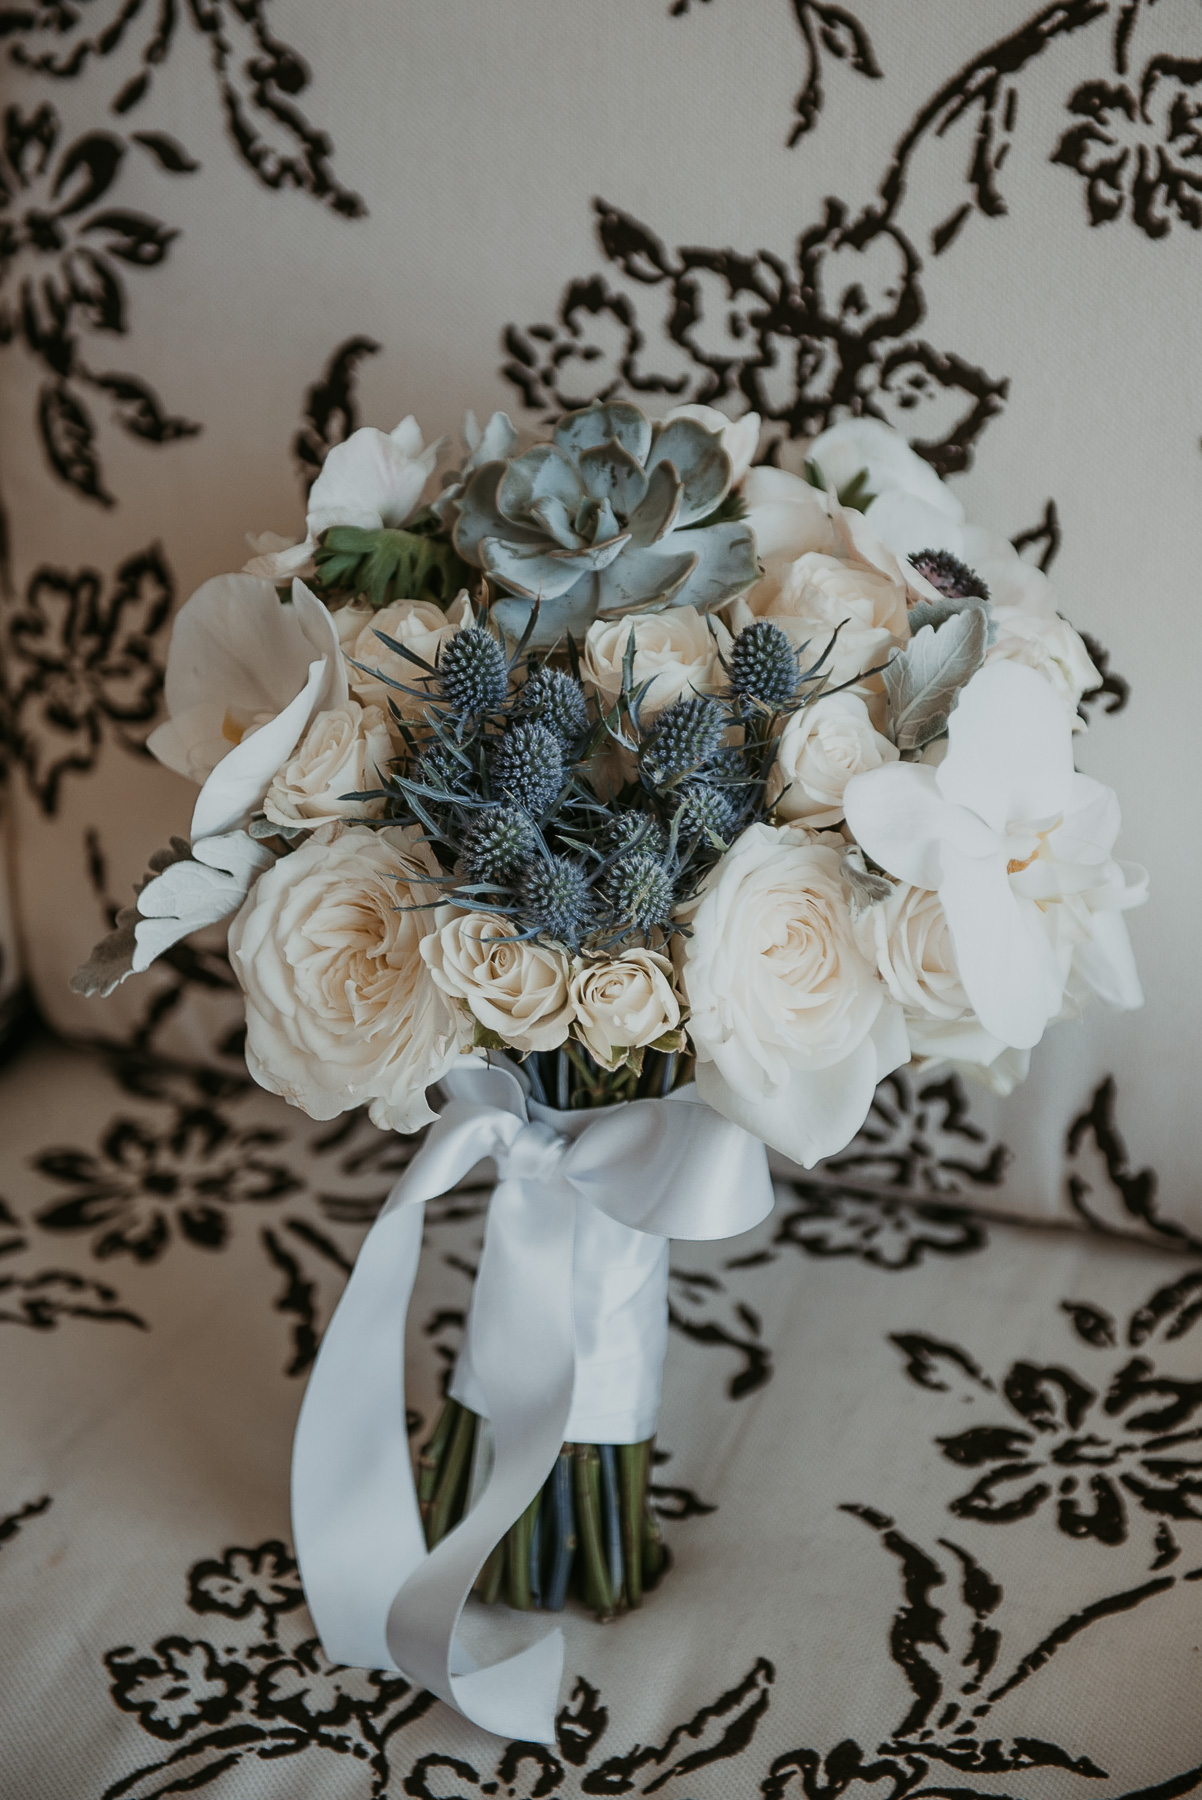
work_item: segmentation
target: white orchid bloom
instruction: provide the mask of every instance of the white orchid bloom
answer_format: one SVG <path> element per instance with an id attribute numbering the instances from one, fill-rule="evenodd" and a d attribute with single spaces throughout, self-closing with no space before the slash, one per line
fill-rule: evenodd
<path id="1" fill-rule="evenodd" d="M 985 667 L 965 686 L 950 717 L 947 754 L 939 764 L 898 762 L 855 776 L 844 791 L 847 824 L 867 854 L 897 878 L 940 893 L 964 989 L 985 1031 L 1017 1050 L 1033 1047 L 1063 1005 L 1069 972 L 1084 951 L 1086 980 L 1123 1006 L 1140 1003 L 1119 910 L 1143 897 L 1127 884 L 1110 855 L 1120 822 L 1114 792 L 1073 769 L 1071 725 L 1050 684 L 1031 669 L 1003 661 Z M 1086 971 L 1093 962 L 1107 966 L 1094 981 Z"/>
<path id="2" fill-rule="evenodd" d="M 328 528 L 341 525 L 372 529 L 402 526 L 417 508 L 440 449 L 440 441 L 425 447 L 415 418 L 409 414 L 390 434 L 371 427 L 361 428 L 330 450 L 309 494 L 305 540 L 294 545 L 272 533 L 250 538 L 257 553 L 244 567 L 244 572 L 278 583 L 310 571 L 317 538 Z"/>
<path id="3" fill-rule="evenodd" d="M 207 581 L 185 604 L 175 619 L 165 675 L 165 698 L 170 718 L 150 735 L 147 747 L 169 768 L 203 785 L 193 815 L 191 834 L 194 841 L 230 831 L 261 802 L 273 778 L 294 749 L 314 713 L 347 702 L 347 679 L 332 616 L 300 580 L 293 581 L 291 604 L 282 604 L 271 582 L 238 573 Z"/>

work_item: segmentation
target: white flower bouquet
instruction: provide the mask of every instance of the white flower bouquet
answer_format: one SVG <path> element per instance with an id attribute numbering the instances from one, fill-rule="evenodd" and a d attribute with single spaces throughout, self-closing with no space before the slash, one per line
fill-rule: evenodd
<path id="1" fill-rule="evenodd" d="M 666 1556 L 646 1494 L 666 1335 L 667 1238 L 728 1236 L 758 1222 L 772 1204 L 764 1145 L 809 1167 L 853 1138 L 882 1077 L 910 1059 L 950 1061 L 1008 1092 L 1049 1024 L 1096 994 L 1119 1008 L 1141 1001 L 1122 911 L 1143 899 L 1143 880 L 1115 863 L 1116 796 L 1073 767 L 1080 699 L 1102 679 L 1043 576 L 1002 540 L 965 522 L 957 499 L 893 431 L 869 419 L 840 423 L 814 442 L 804 476 L 753 465 L 759 421 L 683 406 L 655 425 L 634 405 L 612 403 L 564 415 L 548 440 L 521 449 L 505 415 L 468 427 L 468 454 L 426 501 L 438 457 L 409 418 L 390 435 L 364 428 L 332 451 L 311 492 L 304 540 L 259 539 L 245 571 L 206 582 L 177 615 L 165 682 L 169 718 L 149 739 L 160 761 L 200 783 L 190 835 L 155 855 L 135 901 L 74 980 L 79 992 L 105 993 L 192 930 L 230 916 L 229 955 L 247 1001 L 247 1062 L 254 1079 L 319 1120 L 365 1105 L 381 1129 L 430 1130 L 371 1231 L 317 1361 L 298 1429 L 293 1481 L 296 1543 L 314 1619 L 335 1660 L 405 1670 L 482 1724 L 522 1738 L 550 1735 L 560 1636 L 486 1669 L 471 1668 L 454 1636 L 465 1595 L 558 1611 L 572 1591 L 601 1617 L 638 1604 Z M 404 1425 L 402 1327 L 420 1245 L 422 1205 L 484 1160 L 498 1171 L 464 1350 L 413 1484 Z"/>

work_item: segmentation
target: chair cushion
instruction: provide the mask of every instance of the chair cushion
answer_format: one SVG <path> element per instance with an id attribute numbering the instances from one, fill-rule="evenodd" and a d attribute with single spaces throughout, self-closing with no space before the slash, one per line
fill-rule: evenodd
<path id="1" fill-rule="evenodd" d="M 321 1127 L 241 1081 L 40 1044 L 0 1074 L 0 1105 L 10 1125 L 0 1146 L 0 1408 L 0 1647 L 6 1722 L 0 1741 L 0 1790 L 30 1800 L 203 1791 L 219 1800 L 270 1797 L 679 1795 L 682 1800 L 1007 1796 L 1186 1795 L 1202 1782 L 1199 1652 L 1202 1259 L 1087 1233 L 996 1222 L 957 1208 L 888 1204 L 832 1183 L 821 1195 L 782 1182 L 775 1214 L 740 1241 L 674 1248 L 670 1340 L 654 1490 L 675 1564 L 642 1610 L 602 1629 L 570 1605 L 559 1742 L 553 1750 L 490 1739 L 397 1678 L 329 1668 L 313 1635 L 290 1552 L 288 1450 L 307 1368 L 365 1228 L 411 1145 L 355 1116 Z M 474 1189 L 433 1203 L 409 1332 L 411 1432 L 423 1438 L 460 1335 L 488 1192 Z M 486 1655 L 531 1636 L 531 1621 L 469 1608 L 468 1638 Z"/>

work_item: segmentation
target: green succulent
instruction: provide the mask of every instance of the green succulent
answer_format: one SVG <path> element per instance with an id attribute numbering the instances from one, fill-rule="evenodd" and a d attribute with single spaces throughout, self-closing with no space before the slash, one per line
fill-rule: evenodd
<path id="1" fill-rule="evenodd" d="M 455 495 L 452 539 L 459 556 L 484 571 L 502 593 L 493 610 L 506 631 L 517 638 L 526 627 L 534 600 L 541 602 L 532 645 L 551 646 L 568 631 L 581 635 L 595 619 L 688 604 L 708 611 L 750 587 L 759 574 L 752 532 L 744 521 L 730 516 L 731 464 L 718 435 L 685 418 L 654 426 L 640 408 L 628 403 L 595 404 L 560 418 L 550 443 L 537 445 L 522 455 L 479 463 Z"/>

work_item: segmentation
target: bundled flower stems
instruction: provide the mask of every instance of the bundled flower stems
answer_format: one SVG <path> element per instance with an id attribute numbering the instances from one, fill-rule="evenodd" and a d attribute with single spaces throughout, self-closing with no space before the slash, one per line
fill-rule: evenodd
<path id="1" fill-rule="evenodd" d="M 370 1612 L 371 1570 L 335 1575 L 339 1528 L 364 1497 L 326 1494 L 322 1458 L 307 1460 L 296 1517 L 322 1551 L 297 1548 L 322 1637 L 347 1660 L 402 1659 L 461 1709 L 492 1719 L 448 1661 L 430 1674 L 412 1616 L 450 1636 L 462 1593 L 555 1611 L 574 1592 L 599 1618 L 638 1604 L 665 1564 L 646 1490 L 666 1328 L 666 1238 L 746 1230 L 739 1191 L 771 1205 L 763 1145 L 809 1167 L 855 1136 L 881 1078 L 904 1063 L 950 1065 L 1008 1093 L 1047 1028 L 1097 995 L 1118 1008 L 1141 1003 L 1123 912 L 1144 899 L 1144 876 L 1116 862 L 1117 798 L 1073 765 L 1083 697 L 1102 680 L 1043 574 L 983 527 L 897 434 L 869 417 L 839 422 L 809 445 L 803 473 L 754 465 L 759 420 L 684 405 L 654 424 L 636 405 L 612 401 L 564 415 L 545 440 L 522 445 L 504 413 L 467 426 L 467 456 L 442 472 L 411 417 L 390 434 L 362 428 L 328 454 L 299 541 L 263 536 L 243 572 L 208 580 L 177 615 L 153 754 L 200 785 L 188 839 L 173 838 L 74 984 L 104 994 L 192 930 L 229 917 L 229 955 L 246 1000 L 248 1069 L 258 1082 L 321 1121 L 362 1105 L 381 1129 L 431 1132 L 368 1239 L 314 1375 L 300 1432 L 376 1431 L 339 1418 L 350 1340 L 404 1327 L 376 1308 L 372 1281 L 428 1198 L 489 1155 L 500 1173 L 465 1344 L 446 1407 L 420 1457 L 415 1507 L 427 1542 L 392 1559 L 417 1574 Z M 537 1314 L 557 1347 L 521 1354 L 498 1387 L 497 1356 Z M 593 1351 L 626 1333 L 631 1392 L 609 1392 Z M 614 1268 L 628 1271 L 611 1318 L 598 1298 Z M 345 1593 L 361 1582 L 369 1625 L 346 1621 Z M 639 1181 L 616 1179 L 640 1143 Z M 701 1132 L 709 1164 L 687 1162 Z"/>

